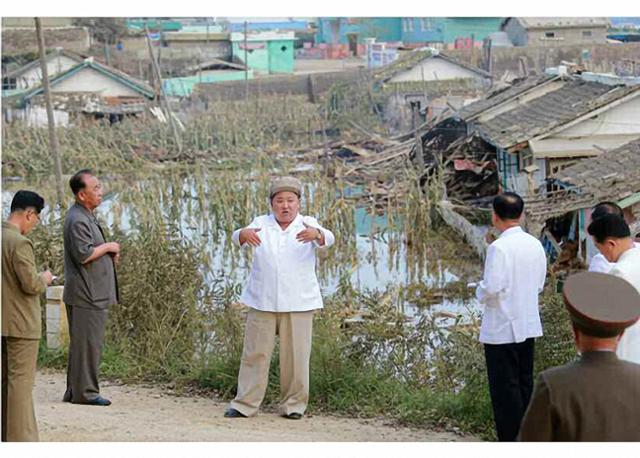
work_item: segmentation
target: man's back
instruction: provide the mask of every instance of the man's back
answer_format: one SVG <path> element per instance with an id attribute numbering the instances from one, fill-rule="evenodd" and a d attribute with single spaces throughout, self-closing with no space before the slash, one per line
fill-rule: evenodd
<path id="1" fill-rule="evenodd" d="M 485 278 L 481 285 L 487 289 L 489 293 L 498 292 L 492 297 L 487 297 L 480 337 L 481 342 L 495 344 L 521 342 L 530 337 L 540 337 L 542 333 L 538 309 L 538 294 L 543 288 L 546 275 L 546 256 L 539 241 L 519 227 L 514 227 L 503 232 L 500 237 L 490 246 L 485 267 Z"/>
<path id="2" fill-rule="evenodd" d="M 637 246 L 623 253 L 610 271 L 610 274 L 624 279 L 630 283 L 640 293 L 640 247 Z M 626 329 L 622 337 L 619 342 L 617 353 L 619 358 L 640 364 L 640 321 Z"/>
<path id="3" fill-rule="evenodd" d="M 535 391 L 521 427 L 520 439 L 524 441 L 640 441 L 640 365 L 620 360 L 610 351 L 586 352 L 579 360 L 560 367 L 550 369 L 540 374 Z"/>

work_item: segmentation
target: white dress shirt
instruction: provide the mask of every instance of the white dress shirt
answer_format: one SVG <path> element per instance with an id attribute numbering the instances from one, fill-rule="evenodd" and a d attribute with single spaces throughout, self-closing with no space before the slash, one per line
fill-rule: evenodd
<path id="1" fill-rule="evenodd" d="M 588 271 L 593 272 L 609 273 L 616 263 L 609 262 L 602 253 L 598 253 L 593 256 L 589 264 Z M 640 243 L 635 243 L 635 247 L 640 247 Z"/>
<path id="2" fill-rule="evenodd" d="M 538 337 L 542 335 L 542 328 L 539 315 L 538 295 L 543 289 L 545 283 L 547 262 L 543 247 L 537 239 L 516 226 L 506 230 L 489 246 L 485 262 L 484 276 L 476 290 L 476 297 L 485 306 L 480 333 L 480 341 L 489 344 L 497 344 L 520 343 L 531 337 Z"/>
<path id="3" fill-rule="evenodd" d="M 621 255 L 609 273 L 627 281 L 640 292 L 640 248 L 637 244 L 634 248 L 626 251 Z M 619 358 L 636 363 L 640 364 L 640 320 L 633 325 L 626 329 L 618 344 L 616 352 Z M 611 293 L 616 294 L 613 290 Z"/>
<path id="4" fill-rule="evenodd" d="M 257 310 L 269 312 L 300 312 L 323 308 L 323 303 L 315 271 L 316 261 L 315 249 L 320 245 L 315 241 L 306 243 L 296 240 L 296 235 L 305 229 L 304 223 L 322 231 L 325 240 L 324 248 L 333 245 L 335 239 L 332 232 L 320 226 L 315 218 L 298 214 L 285 231 L 281 229 L 273 214 L 257 216 L 246 228 L 261 228 L 257 235 L 261 241 L 260 247 L 255 248 L 249 280 L 241 296 L 241 301 L 248 306 Z M 232 242 L 239 246 L 239 234 L 242 229 L 237 229 L 232 236 Z"/>

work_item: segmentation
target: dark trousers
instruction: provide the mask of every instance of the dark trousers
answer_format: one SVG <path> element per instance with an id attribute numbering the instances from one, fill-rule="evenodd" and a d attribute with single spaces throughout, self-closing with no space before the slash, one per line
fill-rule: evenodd
<path id="1" fill-rule="evenodd" d="M 486 364 L 488 375 L 489 387 L 498 439 L 500 441 L 515 441 L 525 412 L 532 394 L 533 384 L 534 338 L 530 338 L 521 343 L 501 344 L 484 344 Z"/>
<path id="2" fill-rule="evenodd" d="M 99 396 L 99 384 L 98 380 L 100 363 L 104 339 L 107 310 L 95 310 L 78 307 L 66 304 L 66 309 L 69 328 L 70 344 L 69 348 L 67 374 L 67 387 L 62 401 L 76 403 L 86 403 L 95 399 Z"/>

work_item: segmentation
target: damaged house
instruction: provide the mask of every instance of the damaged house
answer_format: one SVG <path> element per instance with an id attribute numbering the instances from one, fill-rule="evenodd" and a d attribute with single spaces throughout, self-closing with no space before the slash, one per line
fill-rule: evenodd
<path id="1" fill-rule="evenodd" d="M 587 265 L 597 252 L 587 231 L 590 220 L 591 208 L 601 201 L 614 201 L 623 208 L 626 220 L 630 225 L 633 236 L 640 235 L 640 138 L 622 146 L 608 151 L 594 158 L 581 161 L 548 177 L 547 181 L 557 189 L 545 195 L 527 199 L 525 207 L 527 229 L 533 234 L 540 235 L 544 245 L 552 260 L 556 259 L 561 263 L 567 262 Z"/>
<path id="2" fill-rule="evenodd" d="M 376 85 L 386 97 L 386 117 L 395 129 L 403 131 L 438 117 L 450 107 L 457 109 L 485 94 L 491 86 L 492 78 L 490 74 L 479 68 L 462 63 L 432 48 L 423 48 L 408 53 L 391 63 L 374 71 L 373 76 Z"/>
<path id="3" fill-rule="evenodd" d="M 615 81 L 602 82 L 587 75 L 540 75 L 518 81 L 511 87 L 464 107 L 422 137 L 426 164 L 437 151 L 455 170 L 457 174 L 448 187 L 469 177 L 458 172 L 472 172 L 476 179 L 487 180 L 491 170 L 496 169 L 497 187 L 486 186 L 476 192 L 464 193 L 456 197 L 464 199 L 488 196 L 487 190 L 510 190 L 527 197 L 557 190 L 557 185 L 547 182 L 546 178 L 554 175 L 582 159 L 598 156 L 604 151 L 614 149 L 640 137 L 640 85 L 628 85 Z M 442 143 L 438 130 L 448 132 L 449 138 Z"/>
<path id="4" fill-rule="evenodd" d="M 113 68 L 97 62 L 92 58 L 87 58 L 65 70 L 50 77 L 50 85 L 56 125 L 64 126 L 74 123 L 80 123 L 94 119 L 107 118 L 112 122 L 119 121 L 122 117 L 139 115 L 144 112 L 149 102 L 155 98 L 155 90 L 147 84 Z M 46 125 L 47 121 L 43 85 L 33 87 L 14 95 L 9 99 L 3 97 L 3 114 L 7 122 L 18 120 L 34 126 Z"/>

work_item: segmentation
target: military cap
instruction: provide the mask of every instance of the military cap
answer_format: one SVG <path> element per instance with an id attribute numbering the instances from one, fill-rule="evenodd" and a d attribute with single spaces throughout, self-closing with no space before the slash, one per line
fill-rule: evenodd
<path id="1" fill-rule="evenodd" d="M 295 193 L 299 197 L 301 197 L 302 185 L 301 181 L 294 177 L 288 176 L 283 177 L 279 177 L 273 180 L 270 185 L 269 194 L 269 198 L 272 199 L 277 193 L 285 191 L 289 191 Z"/>
<path id="2" fill-rule="evenodd" d="M 563 296 L 566 307 L 574 324 L 587 335 L 604 338 L 616 336 L 633 324 L 640 318 L 640 294 L 630 283 L 623 279 L 612 275 L 595 272 L 581 272 L 567 278 L 563 288 Z"/>

